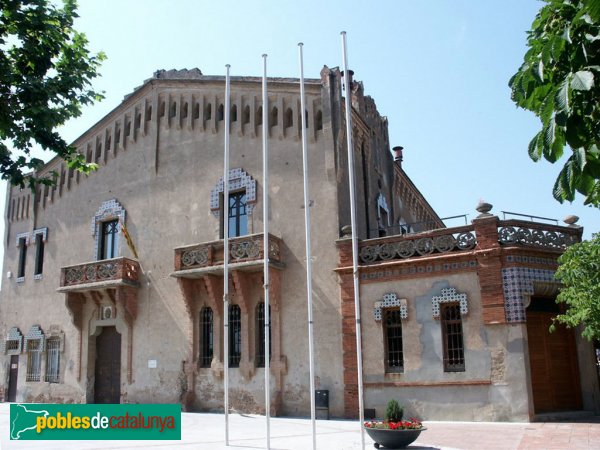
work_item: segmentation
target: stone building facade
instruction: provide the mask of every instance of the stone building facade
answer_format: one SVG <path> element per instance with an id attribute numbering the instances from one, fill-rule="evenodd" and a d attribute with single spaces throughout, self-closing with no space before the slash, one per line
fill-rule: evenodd
<path id="1" fill-rule="evenodd" d="M 125 98 L 122 103 L 73 143 L 99 169 L 88 176 L 71 171 L 61 159 L 50 160 L 39 175 L 58 173 L 57 185 L 30 191 L 12 187 L 7 194 L 4 278 L 0 301 L 0 331 L 4 337 L 0 359 L 0 378 L 6 400 L 34 402 L 141 403 L 180 402 L 191 410 L 223 410 L 223 253 L 230 252 L 230 402 L 235 411 L 264 412 L 264 327 L 262 229 L 262 128 L 261 79 L 249 77 L 232 77 L 230 197 L 223 200 L 224 78 L 193 71 L 159 71 Z M 545 297 L 556 295 L 551 275 L 562 248 L 582 236 L 579 227 L 536 227 L 545 239 L 553 233 L 561 238 L 548 249 L 537 241 L 503 243 L 498 230 L 519 225 L 498 224 L 496 218 L 481 218 L 461 230 L 447 229 L 390 152 L 386 121 L 359 82 L 351 82 L 358 204 L 358 234 L 361 241 L 361 293 L 364 322 L 366 407 L 381 415 L 388 397 L 399 397 L 425 419 L 521 420 L 535 413 L 527 355 L 526 295 L 538 294 L 538 282 L 548 286 Z M 311 201 L 317 389 L 329 389 L 331 416 L 356 415 L 356 368 L 352 344 L 347 234 L 349 217 L 343 86 L 339 70 L 324 67 L 319 78 L 306 81 Z M 269 80 L 270 215 L 271 391 L 273 414 L 309 415 L 308 342 L 307 338 L 299 80 L 280 78 Z M 451 371 L 440 370 L 440 320 L 450 309 L 456 335 L 460 322 L 464 333 L 462 367 L 458 357 Z M 576 338 L 581 402 L 574 406 L 592 410 L 598 406 L 598 382 L 589 374 L 591 347 Z M 222 238 L 225 208 L 230 225 L 230 246 L 225 251 Z M 386 333 L 394 328 L 395 339 L 391 366 Z M 532 285 L 527 270 L 536 271 Z"/>

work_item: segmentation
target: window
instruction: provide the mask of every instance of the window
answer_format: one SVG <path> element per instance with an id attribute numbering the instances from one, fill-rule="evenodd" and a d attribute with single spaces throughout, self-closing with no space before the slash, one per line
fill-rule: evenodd
<path id="1" fill-rule="evenodd" d="M 259 302 L 256 308 L 256 330 L 257 340 L 256 345 L 257 353 L 256 357 L 257 363 L 257 367 L 265 367 L 265 311 L 264 302 Z M 269 361 L 271 361 L 271 327 L 269 323 Z M 271 317 L 270 310 L 269 306 L 269 317 Z"/>
<path id="2" fill-rule="evenodd" d="M 201 367 L 210 367 L 212 362 L 213 354 L 213 313 L 211 307 L 203 307 L 200 313 L 200 333 L 201 337 L 200 348 L 200 356 L 199 360 Z"/>
<path id="3" fill-rule="evenodd" d="M 229 308 L 229 367 L 239 367 L 241 356 L 241 311 L 239 305 L 231 305 Z"/>
<path id="4" fill-rule="evenodd" d="M 46 342 L 46 374 L 45 381 L 52 383 L 59 383 L 60 367 L 60 349 L 61 343 L 60 338 L 49 338 Z"/>
<path id="5" fill-rule="evenodd" d="M 465 371 L 464 349 L 463 342 L 463 336 L 461 316 L 459 303 L 446 303 L 440 305 L 441 309 L 441 321 L 443 344 L 444 372 L 454 372 Z"/>
<path id="6" fill-rule="evenodd" d="M 396 373 L 403 372 L 403 350 L 402 329 L 401 314 L 399 309 L 385 309 L 385 329 L 386 351 L 386 372 L 391 373 Z"/>
<path id="7" fill-rule="evenodd" d="M 27 250 L 27 237 L 21 237 L 18 241 L 19 253 L 18 275 L 17 276 L 19 280 L 25 277 L 26 258 Z"/>
<path id="8" fill-rule="evenodd" d="M 241 191 L 237 192 L 229 193 L 229 198 L 228 217 L 229 237 L 245 236 L 248 232 L 247 228 L 247 200 L 245 191 Z"/>
<path id="9" fill-rule="evenodd" d="M 35 270 L 34 275 L 36 276 L 41 275 L 43 271 L 44 253 L 44 235 L 38 232 L 35 236 L 36 253 L 35 258 Z"/>
<path id="10" fill-rule="evenodd" d="M 40 381 L 41 355 L 41 339 L 35 339 L 33 340 L 27 340 L 27 364 L 26 381 Z"/>
<path id="11" fill-rule="evenodd" d="M 18 340 L 7 340 L 5 345 L 5 349 L 6 353 L 8 353 L 12 351 L 19 351 L 20 354 L 20 341 Z"/>
<path id="12" fill-rule="evenodd" d="M 118 219 L 101 222 L 100 250 L 99 253 L 99 260 L 115 258 L 117 256 L 118 242 L 118 231 L 119 233 Z"/>

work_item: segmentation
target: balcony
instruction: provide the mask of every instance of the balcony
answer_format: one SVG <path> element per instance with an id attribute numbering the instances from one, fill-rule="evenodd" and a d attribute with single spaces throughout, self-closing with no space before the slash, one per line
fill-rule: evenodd
<path id="1" fill-rule="evenodd" d="M 124 257 L 120 257 L 107 260 L 104 260 L 69 266 L 61 268 L 60 288 L 56 290 L 59 292 L 81 292 L 91 290 L 97 290 L 113 288 L 121 286 L 139 287 L 139 279 L 140 267 L 138 261 Z"/>
<path id="2" fill-rule="evenodd" d="M 175 272 L 170 275 L 179 278 L 199 278 L 208 274 L 223 274 L 224 247 L 223 240 L 208 242 L 175 248 Z M 255 271 L 264 265 L 264 233 L 259 233 L 229 239 L 229 266 L 231 270 Z M 283 243 L 280 238 L 269 234 L 269 262 L 272 267 L 279 268 L 285 267 L 281 255 L 281 251 Z"/>

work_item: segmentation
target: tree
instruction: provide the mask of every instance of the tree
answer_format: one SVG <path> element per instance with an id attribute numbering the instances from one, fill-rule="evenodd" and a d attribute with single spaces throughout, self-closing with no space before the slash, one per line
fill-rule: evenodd
<path id="1" fill-rule="evenodd" d="M 554 276 L 564 285 L 557 298 L 557 302 L 565 303 L 567 307 L 566 312 L 557 316 L 554 320 L 571 328 L 583 324 L 584 326 L 583 336 L 590 340 L 600 339 L 600 232 L 593 235 L 591 240 L 572 245 L 559 258 L 559 267 Z"/>
<path id="2" fill-rule="evenodd" d="M 566 145 L 571 149 L 570 153 L 554 184 L 553 195 L 561 204 L 564 200 L 573 201 L 577 191 L 586 196 L 584 203 L 600 207 L 600 0 L 543 0 L 547 3 L 539 11 L 528 34 L 527 42 L 529 49 L 525 55 L 523 64 L 509 82 L 512 93 L 512 100 L 520 107 L 534 112 L 541 120 L 542 128 L 531 141 L 528 148 L 530 157 L 536 162 L 543 157 L 553 164 L 563 156 Z"/>
<path id="3" fill-rule="evenodd" d="M 73 29 L 73 21 L 77 17 L 75 0 L 64 0 L 63 7 L 59 8 L 47 0 L 0 0 L 0 173 L 2 178 L 22 187 L 38 183 L 51 184 L 56 181 L 56 174 L 42 178 L 26 174 L 40 168 L 45 163 L 40 159 L 32 156 L 32 150 L 37 146 L 44 150 L 54 152 L 65 160 L 70 167 L 87 173 L 94 168 L 94 164 L 86 164 L 84 156 L 79 154 L 56 132 L 56 128 L 62 125 L 69 119 L 80 115 L 82 106 L 103 98 L 102 94 L 91 89 L 91 80 L 97 76 L 100 63 L 105 57 L 103 53 L 90 56 L 86 36 Z"/>

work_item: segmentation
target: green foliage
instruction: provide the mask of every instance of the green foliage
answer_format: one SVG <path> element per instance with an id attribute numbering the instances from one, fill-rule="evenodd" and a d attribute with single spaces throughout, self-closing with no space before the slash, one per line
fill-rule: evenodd
<path id="1" fill-rule="evenodd" d="M 388 401 L 385 416 L 385 422 L 398 422 L 402 420 L 403 414 L 403 408 L 399 405 L 397 401 L 392 399 Z"/>
<path id="2" fill-rule="evenodd" d="M 520 107 L 534 112 L 541 120 L 542 128 L 530 142 L 528 150 L 531 159 L 538 161 L 543 157 L 552 164 L 562 157 L 567 146 L 571 151 L 554 185 L 553 195 L 561 204 L 564 200 L 573 201 L 577 191 L 586 196 L 584 203 L 600 207 L 600 0 L 543 0 L 547 3 L 539 11 L 528 34 L 528 50 L 524 57 L 524 62 L 509 82 L 512 100 Z"/>
<path id="3" fill-rule="evenodd" d="M 556 273 L 556 278 L 562 282 L 563 286 L 556 300 L 567 305 L 566 311 L 554 320 L 571 328 L 583 324 L 584 328 L 583 335 L 589 340 L 600 339 L 600 232 L 593 235 L 592 239 L 570 246 L 559 259 L 559 267 Z"/>
<path id="4" fill-rule="evenodd" d="M 73 30 L 73 21 L 77 17 L 75 0 L 65 0 L 62 8 L 47 0 L 0 0 L 0 173 L 2 178 L 22 187 L 28 182 L 31 186 L 36 183 L 53 184 L 57 178 L 51 175 L 43 179 L 25 176 L 25 172 L 35 171 L 44 165 L 42 160 L 31 156 L 31 151 L 36 144 L 43 149 L 54 152 L 67 161 L 69 167 L 88 173 L 93 167 L 59 136 L 55 130 L 69 119 L 80 115 L 82 106 L 104 98 L 102 94 L 91 89 L 91 80 L 97 76 L 100 63 L 105 58 L 104 54 L 90 55 L 87 48 L 88 42 L 85 35 Z"/>

